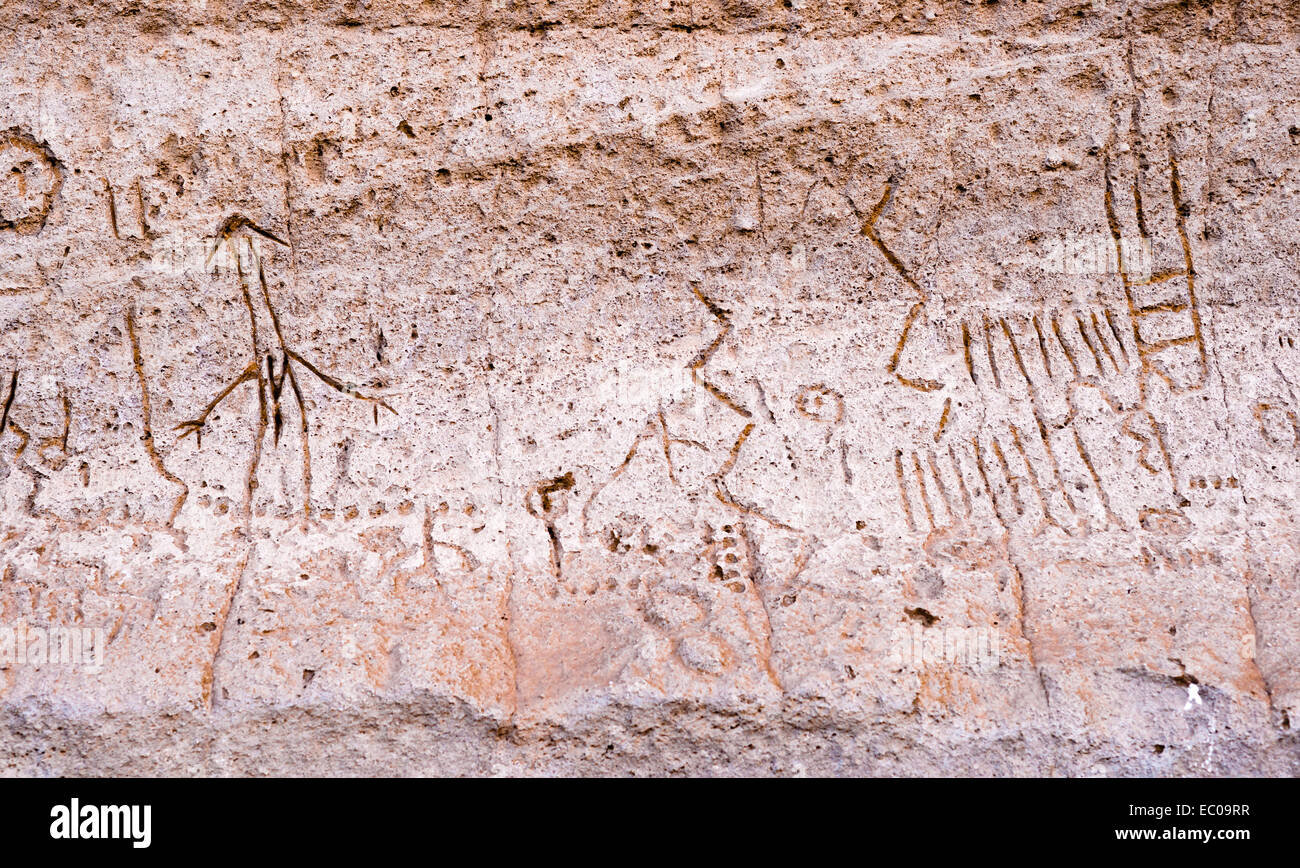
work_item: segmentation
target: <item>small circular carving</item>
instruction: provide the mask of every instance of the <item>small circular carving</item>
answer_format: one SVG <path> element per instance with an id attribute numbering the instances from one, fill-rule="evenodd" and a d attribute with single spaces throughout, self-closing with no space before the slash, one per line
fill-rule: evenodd
<path id="1" fill-rule="evenodd" d="M 16 129 L 11 129 L 0 133 L 0 229 L 12 229 L 21 235 L 34 235 L 42 229 L 52 209 L 63 180 L 63 171 L 59 162 L 47 145 Z"/>
<path id="2" fill-rule="evenodd" d="M 829 424 L 839 423 L 843 419 L 844 407 L 843 397 L 838 393 L 821 384 L 803 386 L 796 398 L 796 409 L 803 415 L 814 420 Z"/>

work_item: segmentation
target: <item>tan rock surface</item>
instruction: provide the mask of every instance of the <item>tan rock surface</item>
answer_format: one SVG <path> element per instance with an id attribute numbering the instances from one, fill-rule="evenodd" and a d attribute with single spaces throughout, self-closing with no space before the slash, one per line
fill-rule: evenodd
<path id="1" fill-rule="evenodd" d="M 698 2 L 57 2 L 0 2 L 0 396 L 0 746 L 6 774 L 1295 774 L 1299 771 L 1300 485 L 1300 6 L 1296 3 Z M 61 653 L 67 627 L 86 631 L 82 660 Z"/>

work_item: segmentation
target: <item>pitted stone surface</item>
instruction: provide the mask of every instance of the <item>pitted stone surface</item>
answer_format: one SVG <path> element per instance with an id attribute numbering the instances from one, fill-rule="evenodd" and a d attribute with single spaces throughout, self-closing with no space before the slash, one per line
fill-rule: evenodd
<path id="1" fill-rule="evenodd" d="M 1300 288 L 1300 7 L 1296 3 L 720 2 L 115 2 L 0 2 L 0 615 L 0 766 L 9 774 L 1297 774 L 1300 712 Z M 59 646 L 73 631 L 87 643 L 74 661 Z"/>

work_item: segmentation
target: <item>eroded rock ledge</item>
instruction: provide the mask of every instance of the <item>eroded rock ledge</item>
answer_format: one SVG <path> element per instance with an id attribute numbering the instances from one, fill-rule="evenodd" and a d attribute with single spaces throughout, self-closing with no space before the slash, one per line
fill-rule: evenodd
<path id="1" fill-rule="evenodd" d="M 1300 4 L 662 2 L 658 3 L 176 2 L 0 4 L 0 353 L 0 718 L 0 768 L 11 774 L 1295 774 L 1300 771 L 1300 553 L 1296 500 L 1300 475 L 1300 232 Z"/>

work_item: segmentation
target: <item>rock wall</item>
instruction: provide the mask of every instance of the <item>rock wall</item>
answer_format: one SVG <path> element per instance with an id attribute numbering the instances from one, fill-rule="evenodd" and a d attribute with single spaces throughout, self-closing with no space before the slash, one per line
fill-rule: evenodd
<path id="1" fill-rule="evenodd" d="M 1295 774 L 1300 771 L 1300 513 L 1300 235 L 1300 4 L 1289 2 L 926 2 L 699 0 L 51 2 L 0 2 L 0 564 L 0 766 L 9 774 Z"/>

